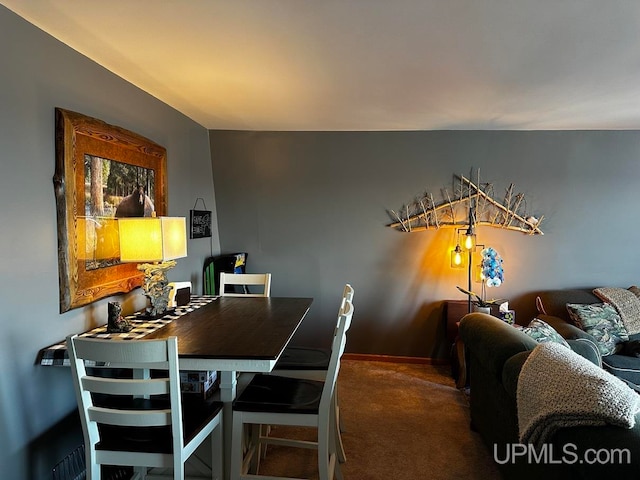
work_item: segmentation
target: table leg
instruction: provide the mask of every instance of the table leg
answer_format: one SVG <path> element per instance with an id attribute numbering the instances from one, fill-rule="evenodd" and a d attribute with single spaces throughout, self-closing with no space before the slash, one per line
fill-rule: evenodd
<path id="1" fill-rule="evenodd" d="M 232 438 L 232 401 L 236 398 L 237 380 L 236 371 L 222 371 L 220 381 L 220 396 L 221 400 L 224 404 L 223 415 L 223 432 L 224 466 L 223 471 L 225 480 L 230 478 L 230 466 Z"/>

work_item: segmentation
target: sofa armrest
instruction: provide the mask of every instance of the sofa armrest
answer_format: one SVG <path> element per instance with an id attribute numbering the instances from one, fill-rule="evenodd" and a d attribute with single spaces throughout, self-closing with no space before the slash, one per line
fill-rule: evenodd
<path id="1" fill-rule="evenodd" d="M 517 394 L 517 386 L 519 375 L 523 365 L 531 352 L 527 351 L 528 352 L 521 352 L 513 356 L 506 361 L 504 367 L 502 374 L 502 383 L 506 391 L 515 402 Z"/>
<path id="2" fill-rule="evenodd" d="M 565 320 L 551 315 L 538 315 L 537 317 L 552 326 L 562 337 L 566 339 L 572 349 L 598 366 L 602 367 L 602 358 L 598 348 L 596 339 L 591 335 L 572 324 L 567 323 Z"/>
<path id="3" fill-rule="evenodd" d="M 527 351 L 518 353 L 506 360 L 504 366 L 502 373 L 502 384 L 509 395 L 515 400 L 516 398 L 518 378 L 523 365 L 531 352 Z M 572 350 L 602 368 L 602 362 L 600 353 L 595 343 L 588 339 L 580 338 L 567 341 Z"/>
<path id="4" fill-rule="evenodd" d="M 602 368 L 602 357 L 596 343 L 588 338 L 577 338 L 575 339 L 568 339 L 567 341 L 573 351 L 579 354 L 585 358 L 598 366 Z"/>
<path id="5" fill-rule="evenodd" d="M 507 359 L 520 352 L 532 350 L 537 345 L 536 341 L 518 329 L 493 316 L 482 313 L 471 313 L 464 316 L 461 321 L 459 330 L 460 336 L 465 345 L 471 352 L 475 353 L 475 357 L 490 374 L 500 383 L 503 367 Z"/>

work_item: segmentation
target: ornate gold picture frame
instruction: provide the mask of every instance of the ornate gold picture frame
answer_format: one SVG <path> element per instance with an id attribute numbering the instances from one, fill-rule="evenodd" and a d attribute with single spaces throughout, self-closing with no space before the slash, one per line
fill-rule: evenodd
<path id="1" fill-rule="evenodd" d="M 60 311 L 62 313 L 117 293 L 125 293 L 141 285 L 143 274 L 132 264 L 119 262 L 118 232 L 116 218 L 120 216 L 150 216 L 154 210 L 158 216 L 167 214 L 166 149 L 159 145 L 133 132 L 72 111 L 55 108 L 56 134 L 56 164 L 53 178 L 57 217 Z"/>

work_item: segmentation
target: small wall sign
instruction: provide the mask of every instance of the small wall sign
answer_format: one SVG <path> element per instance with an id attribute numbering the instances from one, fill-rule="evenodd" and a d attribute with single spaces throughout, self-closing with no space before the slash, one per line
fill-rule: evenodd
<path id="1" fill-rule="evenodd" d="M 211 211 L 205 210 L 190 210 L 190 222 L 191 226 L 190 231 L 190 239 L 211 237 Z"/>

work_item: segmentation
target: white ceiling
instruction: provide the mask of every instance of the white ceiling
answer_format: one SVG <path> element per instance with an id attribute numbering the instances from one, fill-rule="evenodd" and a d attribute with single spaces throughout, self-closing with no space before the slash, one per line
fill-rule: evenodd
<path id="1" fill-rule="evenodd" d="M 3 5 L 83 54 L 210 129 L 277 130 L 579 129 L 640 129 L 640 0 L 106 0 L 0 0 Z"/>

